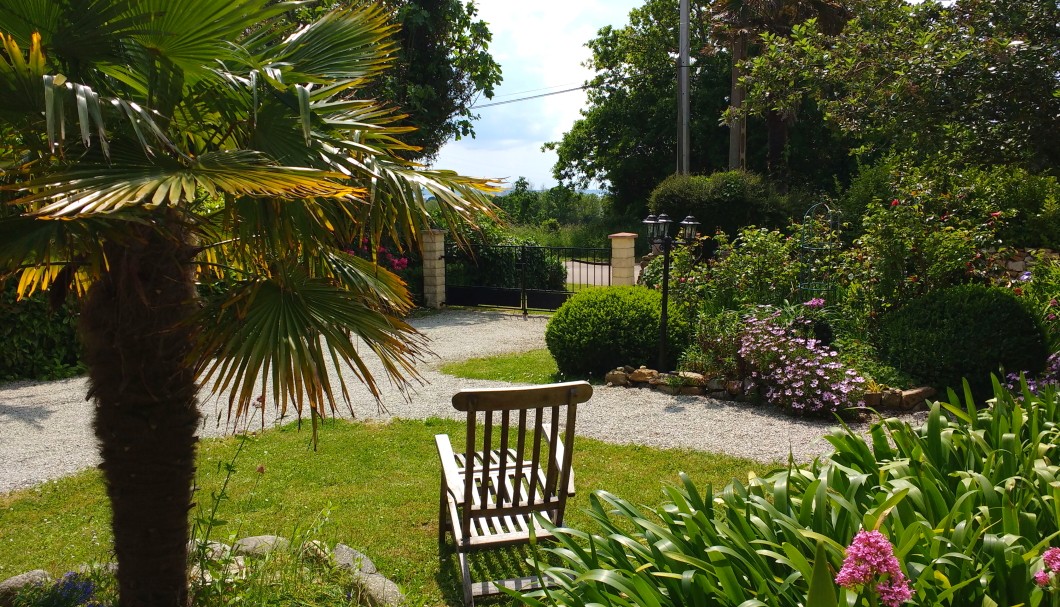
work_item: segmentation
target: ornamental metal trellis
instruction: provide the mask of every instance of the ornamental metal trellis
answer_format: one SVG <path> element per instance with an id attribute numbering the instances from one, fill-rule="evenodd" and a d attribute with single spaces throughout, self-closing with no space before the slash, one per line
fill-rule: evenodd
<path id="1" fill-rule="evenodd" d="M 839 249 L 839 243 L 835 233 L 839 227 L 839 211 L 834 211 L 826 202 L 820 202 L 811 206 L 804 214 L 800 230 L 799 260 L 800 264 L 799 288 L 800 296 L 805 300 L 816 298 L 830 299 L 834 291 L 834 283 L 832 282 L 834 258 Z"/>

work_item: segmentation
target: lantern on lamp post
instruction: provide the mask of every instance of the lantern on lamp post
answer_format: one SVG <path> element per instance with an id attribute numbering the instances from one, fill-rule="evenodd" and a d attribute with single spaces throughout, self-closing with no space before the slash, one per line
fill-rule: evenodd
<path id="1" fill-rule="evenodd" d="M 668 295 L 670 264 L 670 253 L 674 244 L 686 245 L 694 242 L 700 223 L 691 215 L 687 216 L 680 224 L 679 238 L 672 238 L 669 234 L 670 227 L 673 222 L 664 212 L 657 216 L 650 215 L 642 221 L 646 228 L 648 239 L 651 244 L 658 247 L 663 256 L 662 299 L 662 306 L 660 315 L 658 367 L 660 372 L 665 372 L 667 364 L 666 355 L 668 336 L 667 332 L 668 324 Z"/>

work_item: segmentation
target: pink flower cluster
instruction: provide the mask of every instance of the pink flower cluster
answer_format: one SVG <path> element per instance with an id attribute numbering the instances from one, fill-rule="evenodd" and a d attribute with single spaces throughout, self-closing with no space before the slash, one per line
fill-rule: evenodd
<path id="1" fill-rule="evenodd" d="M 875 582 L 874 589 L 883 604 L 889 607 L 897 607 L 912 598 L 912 590 L 893 552 L 893 547 L 887 538 L 878 531 L 868 531 L 862 530 L 857 533 L 847 550 L 843 564 L 835 579 L 838 585 L 848 588 L 867 586 Z"/>
<path id="2" fill-rule="evenodd" d="M 1056 573 L 1060 573 L 1060 548 L 1054 548 L 1047 549 L 1043 555 L 1043 560 L 1045 567 L 1034 575 L 1034 580 L 1037 585 L 1041 587 L 1045 587 L 1049 585 Z"/>

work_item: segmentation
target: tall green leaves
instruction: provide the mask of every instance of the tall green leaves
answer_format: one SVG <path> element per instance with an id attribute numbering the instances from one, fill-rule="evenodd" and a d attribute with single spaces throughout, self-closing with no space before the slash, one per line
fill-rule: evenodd
<path id="1" fill-rule="evenodd" d="M 841 562 L 844 548 L 859 529 L 878 529 L 888 536 L 912 583 L 917 604 L 1032 604 L 1041 599 L 1031 580 L 1033 562 L 1060 534 L 1060 410 L 1055 392 L 1038 397 L 1025 390 L 1018 396 L 997 388 L 993 406 L 979 409 L 970 399 L 934 405 L 925 424 L 915 427 L 896 419 L 881 420 L 870 430 L 871 440 L 844 428 L 829 437 L 836 450 L 829 458 L 803 466 L 793 465 L 745 484 L 735 481 L 715 495 L 708 485 L 705 496 L 684 476 L 682 487 L 666 489 L 671 502 L 656 511 L 640 509 L 602 491 L 592 501 L 592 515 L 600 533 L 559 529 L 560 548 L 553 550 L 563 564 L 544 572 L 562 583 L 551 595 L 558 604 L 784 606 L 836 604 L 837 591 L 831 579 Z M 842 590 L 840 605 L 856 599 L 850 590 Z"/>

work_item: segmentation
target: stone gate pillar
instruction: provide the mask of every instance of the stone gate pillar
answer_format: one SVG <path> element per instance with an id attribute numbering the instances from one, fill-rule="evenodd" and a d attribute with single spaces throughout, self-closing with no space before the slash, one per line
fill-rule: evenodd
<path id="1" fill-rule="evenodd" d="M 607 236 L 611 241 L 612 250 L 611 259 L 611 286 L 630 286 L 635 284 L 635 278 L 634 267 L 635 263 L 634 244 L 637 235 L 633 233 L 618 233 Z"/>
<path id="2" fill-rule="evenodd" d="M 444 258 L 446 229 L 430 229 L 421 232 L 422 244 L 424 291 L 424 302 L 426 306 L 437 309 L 442 307 L 445 301 L 445 262 Z"/>

